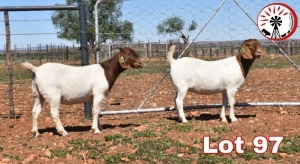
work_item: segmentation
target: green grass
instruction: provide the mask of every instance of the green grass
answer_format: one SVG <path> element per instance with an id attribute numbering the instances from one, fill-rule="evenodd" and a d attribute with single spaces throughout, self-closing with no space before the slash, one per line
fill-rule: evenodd
<path id="1" fill-rule="evenodd" d="M 277 55 L 279 56 L 277 56 L 273 58 L 269 57 L 265 57 L 260 59 L 257 59 L 254 63 L 251 69 L 271 68 L 275 69 L 288 68 L 293 68 L 292 64 L 290 63 L 286 57 Z M 300 66 L 300 55 L 295 55 L 293 56 L 289 56 L 296 65 Z"/>
<path id="2" fill-rule="evenodd" d="M 228 132 L 228 131 L 227 127 L 223 126 L 225 127 L 221 126 L 217 126 L 219 127 L 213 127 L 213 129 L 212 129 L 214 133 L 222 134 L 223 133 Z"/>
<path id="3" fill-rule="evenodd" d="M 161 139 L 146 140 L 140 143 L 139 143 L 137 152 L 135 153 L 135 157 L 133 158 L 136 158 L 151 162 L 156 161 L 160 161 L 163 163 L 191 163 L 192 159 L 182 156 L 184 157 L 179 157 L 178 154 L 183 153 L 185 152 L 187 147 L 189 150 L 188 146 L 176 141 L 166 138 L 159 138 Z M 168 152 L 164 152 L 166 151 L 172 147 L 172 151 Z M 194 151 L 196 151 L 194 149 L 189 149 Z"/>
<path id="4" fill-rule="evenodd" d="M 212 138 L 212 142 L 216 142 L 220 141 L 221 137 L 222 136 L 217 136 Z"/>
<path id="5" fill-rule="evenodd" d="M 248 161 L 251 160 L 256 159 L 254 160 L 270 159 L 270 158 L 273 159 L 278 160 L 282 158 L 277 154 L 259 154 L 255 153 L 252 149 L 246 148 L 245 147 L 244 153 L 240 156 L 243 158 Z"/>
<path id="6" fill-rule="evenodd" d="M 101 142 L 101 140 L 89 139 L 84 139 L 80 138 L 78 139 L 68 141 L 68 145 L 69 149 L 70 147 L 72 148 L 72 152 L 67 152 L 70 154 L 81 157 L 81 154 L 79 154 L 83 151 L 88 151 L 87 158 L 96 159 L 104 158 L 102 153 L 106 150 Z M 68 150 L 68 148 L 65 149 Z"/>
<path id="7" fill-rule="evenodd" d="M 210 164 L 221 163 L 235 163 L 235 159 L 244 159 L 247 161 L 258 160 L 256 161 L 272 159 L 278 162 L 282 162 L 282 157 L 278 154 L 272 154 L 269 152 L 262 154 L 255 153 L 252 148 L 244 148 L 245 153 L 237 155 L 233 154 L 229 156 L 220 154 L 208 155 L 210 154 L 203 154 L 201 149 L 179 141 L 169 138 L 165 135 L 160 133 L 156 133 L 151 130 L 146 130 L 142 131 L 132 131 L 132 138 L 130 138 L 131 134 L 127 135 L 115 134 L 107 135 L 100 139 L 86 139 L 80 138 L 68 141 L 66 148 L 62 149 L 55 148 L 50 150 L 51 152 L 51 158 L 57 157 L 60 158 L 64 158 L 69 154 L 76 158 L 82 158 L 82 152 L 86 152 L 86 158 L 95 160 L 104 159 L 105 163 L 109 164 L 116 163 L 121 163 L 127 160 L 133 162 L 138 160 L 153 163 L 206 163 Z M 300 134 L 293 137 L 286 137 L 281 146 L 279 151 L 289 154 L 300 153 Z M 133 151 L 126 151 L 122 152 L 122 149 L 113 154 L 112 153 L 106 154 L 114 145 L 121 145 L 125 146 L 131 145 L 130 148 Z M 22 161 L 20 157 L 16 155 L 3 154 L 2 157 L 14 159 L 18 161 Z M 222 133 L 229 130 L 223 127 L 216 127 L 212 129 L 216 133 Z M 214 143 L 217 142 L 222 138 L 218 135 L 212 139 Z M 201 139 L 199 139 L 193 143 L 201 143 Z M 176 130 L 174 125 L 172 130 Z M 123 154 L 127 152 L 129 154 Z"/>
<path id="8" fill-rule="evenodd" d="M 191 131 L 193 127 L 189 125 L 175 125 L 175 129 L 180 132 L 187 132 Z"/>
<path id="9" fill-rule="evenodd" d="M 2 157 L 12 159 L 19 161 L 23 160 L 22 159 L 20 156 L 16 155 L 7 154 L 3 154 Z"/>
<path id="10" fill-rule="evenodd" d="M 64 158 L 68 155 L 66 154 L 70 154 L 73 152 L 71 150 L 61 149 L 51 149 L 50 152 L 51 152 L 51 156 L 52 158 L 55 157 L 60 157 Z"/>
<path id="11" fill-rule="evenodd" d="M 108 155 L 104 157 L 105 163 L 108 164 L 113 164 L 120 163 L 121 159 L 124 157 L 126 157 L 126 155 L 120 154 L 116 154 L 112 155 Z"/>
<path id="12" fill-rule="evenodd" d="M 132 133 L 134 138 L 145 137 L 156 137 L 156 135 L 153 131 L 149 130 L 145 130 L 143 131 L 135 131 Z"/>
<path id="13" fill-rule="evenodd" d="M 107 135 L 104 137 L 105 141 L 109 141 L 107 142 L 112 141 L 113 143 L 113 145 L 124 144 L 133 142 L 132 141 L 132 139 L 126 136 L 124 136 L 119 134 L 116 134 L 112 135 Z"/>
<path id="14" fill-rule="evenodd" d="M 216 164 L 218 163 L 227 164 L 236 163 L 234 162 L 230 159 L 223 157 L 214 156 L 210 155 L 199 154 L 198 157 L 197 163 L 202 164 L 202 163 L 209 164 Z"/>
<path id="15" fill-rule="evenodd" d="M 164 59 L 161 61 L 143 61 L 143 68 L 139 69 L 130 69 L 122 73 L 121 76 L 134 76 L 142 74 L 162 74 L 166 73 L 169 68 L 169 66 Z M 293 68 L 293 67 L 289 61 L 283 56 L 281 56 L 277 55 L 277 56 L 273 58 L 269 57 L 262 58 L 255 61 L 251 69 L 273 68 L 274 69 L 289 68 Z M 32 77 L 32 73 L 29 71 L 23 68 L 18 63 L 13 66 L 14 82 L 15 83 L 24 83 L 24 80 L 33 78 Z M 8 74 L 7 69 L 4 63 L 2 63 L 4 62 L 0 63 L 0 83 L 8 83 Z M 295 55 L 290 57 L 299 67 L 300 63 L 300 55 Z"/>
<path id="16" fill-rule="evenodd" d="M 297 135 L 292 138 L 287 138 L 289 137 L 284 138 L 283 144 L 280 148 L 280 152 L 283 152 L 289 154 L 299 153 L 300 151 L 300 135 Z"/>

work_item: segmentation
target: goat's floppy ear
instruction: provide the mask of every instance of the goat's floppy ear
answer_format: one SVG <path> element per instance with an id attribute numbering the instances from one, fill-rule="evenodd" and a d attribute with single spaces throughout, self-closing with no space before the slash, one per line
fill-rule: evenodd
<path id="1" fill-rule="evenodd" d="M 247 43 L 245 43 L 242 45 L 242 49 L 241 47 L 240 51 L 242 54 L 242 56 L 246 59 L 253 59 L 253 57 L 249 48 L 248 49 Z"/>
<path id="2" fill-rule="evenodd" d="M 127 69 L 128 67 L 128 65 L 127 56 L 121 52 L 120 52 L 118 56 L 119 64 L 120 64 L 122 68 Z"/>

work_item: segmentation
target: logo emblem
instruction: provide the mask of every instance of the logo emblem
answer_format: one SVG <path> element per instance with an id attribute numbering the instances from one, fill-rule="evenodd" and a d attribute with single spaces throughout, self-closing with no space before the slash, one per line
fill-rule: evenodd
<path id="1" fill-rule="evenodd" d="M 281 3 L 273 3 L 264 7 L 260 12 L 257 19 L 257 25 L 261 34 L 265 36 L 268 39 L 276 41 L 281 41 L 289 38 L 295 32 L 298 25 L 298 21 L 297 16 L 294 10 L 289 6 L 285 4 Z"/>

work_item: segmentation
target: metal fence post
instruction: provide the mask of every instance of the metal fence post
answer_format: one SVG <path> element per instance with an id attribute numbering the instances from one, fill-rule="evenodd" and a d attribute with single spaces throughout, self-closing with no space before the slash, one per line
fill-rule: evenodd
<path id="1" fill-rule="evenodd" d="M 86 9 L 85 5 L 81 4 L 79 4 L 79 12 L 80 30 L 80 36 L 81 54 L 81 65 L 84 66 L 89 64 L 88 46 L 87 41 L 87 26 L 86 13 Z M 85 118 L 87 119 L 91 119 L 91 103 L 89 102 L 85 102 L 84 104 L 84 108 Z"/>

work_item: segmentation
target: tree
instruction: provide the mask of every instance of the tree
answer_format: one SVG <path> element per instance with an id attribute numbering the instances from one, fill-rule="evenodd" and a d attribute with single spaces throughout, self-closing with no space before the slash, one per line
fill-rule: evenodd
<path id="1" fill-rule="evenodd" d="M 127 41 L 131 42 L 133 33 L 133 25 L 129 20 L 121 21 L 120 18 L 122 15 L 121 9 L 122 1 L 112 1 L 101 1 L 98 11 L 99 33 L 100 35 L 99 44 L 107 42 L 108 40 L 115 41 Z M 79 21 L 78 11 L 70 11 L 63 10 L 59 11 L 55 11 L 52 16 L 52 22 L 56 28 L 61 30 L 58 34 L 58 38 L 79 42 Z M 66 5 L 77 5 L 81 3 L 85 5 L 87 9 L 87 27 L 89 50 L 90 50 L 94 56 L 99 49 L 95 42 L 94 19 L 94 6 L 97 0 L 66 0 Z"/>
<path id="2" fill-rule="evenodd" d="M 183 31 L 185 23 L 180 17 L 176 16 L 168 18 L 160 23 L 157 27 L 158 34 L 174 34 L 178 36 L 183 39 L 184 45 L 187 45 L 189 42 L 189 33 L 197 28 L 197 23 L 193 20 L 190 25 L 189 23 L 187 30 L 187 33 L 184 33 Z"/>

